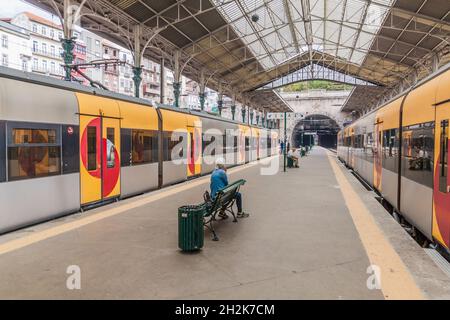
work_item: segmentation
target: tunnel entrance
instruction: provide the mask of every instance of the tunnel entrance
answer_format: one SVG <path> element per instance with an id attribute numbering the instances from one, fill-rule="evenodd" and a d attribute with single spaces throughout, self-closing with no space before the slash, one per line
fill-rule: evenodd
<path id="1" fill-rule="evenodd" d="M 293 146 L 297 148 L 301 146 L 316 144 L 328 148 L 337 148 L 337 134 L 340 128 L 336 121 L 329 117 L 324 115 L 308 115 L 297 123 L 293 130 L 291 142 Z"/>

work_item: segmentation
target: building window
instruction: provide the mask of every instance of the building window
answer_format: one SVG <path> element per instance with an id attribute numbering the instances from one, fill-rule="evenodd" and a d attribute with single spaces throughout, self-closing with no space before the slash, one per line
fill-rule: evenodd
<path id="1" fill-rule="evenodd" d="M 8 55 L 4 54 L 3 53 L 2 60 L 2 65 L 6 67 L 8 66 Z"/>
<path id="2" fill-rule="evenodd" d="M 37 25 L 35 24 L 33 24 L 32 29 L 33 32 L 36 33 L 37 33 Z"/>
<path id="3" fill-rule="evenodd" d="M 42 68 L 44 72 L 47 72 L 47 62 L 48 61 L 44 60 L 42 62 Z"/>
<path id="4" fill-rule="evenodd" d="M 46 27 L 43 26 L 42 29 L 42 35 L 46 36 L 47 32 Z"/>
<path id="5" fill-rule="evenodd" d="M 38 42 L 37 41 L 33 41 L 33 52 L 37 52 L 38 50 Z"/>
<path id="6" fill-rule="evenodd" d="M 59 174 L 61 169 L 60 160 L 60 150 L 59 127 L 51 125 L 42 126 L 37 124 L 13 124 L 8 134 L 8 174 L 9 180 L 17 180 L 29 178 L 41 177 Z"/>
<path id="7" fill-rule="evenodd" d="M 56 56 L 55 50 L 55 46 L 52 45 L 50 49 L 50 52 L 52 56 Z"/>
<path id="8" fill-rule="evenodd" d="M 35 58 L 33 60 L 33 70 L 38 70 L 38 60 L 39 59 Z"/>
<path id="9" fill-rule="evenodd" d="M 56 69 L 56 65 L 55 62 L 51 62 L 51 73 L 54 74 L 55 74 Z"/>
<path id="10" fill-rule="evenodd" d="M 8 37 L 7 35 L 3 35 L 2 38 L 2 47 L 4 48 L 8 48 Z"/>
<path id="11" fill-rule="evenodd" d="M 43 54 L 47 54 L 47 45 L 44 43 L 42 43 L 42 52 Z"/>
<path id="12" fill-rule="evenodd" d="M 53 38 L 54 38 L 55 34 L 54 30 L 52 28 L 50 31 L 50 37 Z"/>
<path id="13" fill-rule="evenodd" d="M 100 41 L 98 40 L 95 41 L 96 46 L 100 46 Z"/>
<path id="14" fill-rule="evenodd" d="M 60 31 L 58 34 L 58 38 L 61 39 L 62 39 L 62 34 Z"/>
<path id="15" fill-rule="evenodd" d="M 22 71 L 28 71 L 28 61 L 26 60 L 22 60 Z"/>

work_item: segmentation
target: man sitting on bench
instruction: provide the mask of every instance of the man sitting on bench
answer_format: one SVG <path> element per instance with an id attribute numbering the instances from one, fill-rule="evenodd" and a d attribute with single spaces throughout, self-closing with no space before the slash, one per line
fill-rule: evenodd
<path id="1" fill-rule="evenodd" d="M 294 148 L 290 149 L 292 150 L 289 150 L 288 154 L 288 158 L 292 159 L 294 167 L 297 168 L 299 168 L 299 157 L 298 157 Z"/>
<path id="2" fill-rule="evenodd" d="M 216 168 L 213 172 L 211 176 L 211 182 L 210 186 L 211 192 L 211 197 L 214 201 L 217 192 L 228 185 L 228 180 L 226 172 L 225 161 L 223 158 L 218 158 L 216 161 Z M 244 218 L 249 216 L 249 214 L 242 211 L 242 195 L 237 191 L 235 197 L 238 211 L 237 216 L 239 218 Z M 218 216 L 224 219 L 228 218 L 228 216 L 225 212 L 221 211 Z"/>

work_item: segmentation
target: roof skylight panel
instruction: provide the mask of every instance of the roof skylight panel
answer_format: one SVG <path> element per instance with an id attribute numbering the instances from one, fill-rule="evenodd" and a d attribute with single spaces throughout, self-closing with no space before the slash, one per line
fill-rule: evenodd
<path id="1" fill-rule="evenodd" d="M 221 6 L 217 7 L 224 17 L 230 22 L 235 20 L 242 16 L 242 12 L 239 8 L 235 2 L 230 2 Z M 215 0 L 216 5 L 220 4 L 220 0 Z"/>
<path id="2" fill-rule="evenodd" d="M 294 22 L 299 21 L 302 19 L 302 15 L 301 2 L 297 0 L 287 0 L 288 3 L 290 8 L 291 17 L 293 21 Z"/>
<path id="3" fill-rule="evenodd" d="M 344 23 L 359 24 L 362 20 L 362 18 L 366 9 L 367 1 L 353 0 L 347 0 L 347 2 L 344 19 Z"/>
<path id="4" fill-rule="evenodd" d="M 325 25 L 325 40 L 329 40 L 336 43 L 339 41 L 340 28 L 341 26 L 340 25 L 336 23 L 331 21 L 327 21 Z"/>
<path id="5" fill-rule="evenodd" d="M 342 16 L 344 8 L 344 1 L 340 0 L 325 0 L 326 2 L 326 14 L 325 19 L 326 17 L 329 21 L 330 20 L 338 21 L 342 19 Z"/>

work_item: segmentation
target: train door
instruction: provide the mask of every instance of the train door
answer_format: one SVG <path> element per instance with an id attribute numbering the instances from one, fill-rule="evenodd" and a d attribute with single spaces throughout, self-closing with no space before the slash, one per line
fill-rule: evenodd
<path id="1" fill-rule="evenodd" d="M 382 160 L 383 126 L 383 122 L 378 119 L 375 124 L 374 150 L 374 167 L 373 172 L 374 180 L 373 178 L 374 183 L 374 187 L 379 191 L 381 191 L 382 166 Z"/>
<path id="2" fill-rule="evenodd" d="M 190 177 L 198 175 L 201 173 L 201 164 L 202 132 L 201 127 L 197 126 L 188 126 L 188 155 L 187 176 Z"/>
<path id="3" fill-rule="evenodd" d="M 450 178 L 448 170 L 448 166 L 450 161 L 449 145 L 450 133 L 449 127 L 450 125 L 450 101 L 444 104 L 436 107 L 435 138 L 435 150 L 434 177 L 433 208 L 433 237 L 439 241 L 440 243 L 448 248 L 450 247 Z"/>
<path id="4" fill-rule="evenodd" d="M 120 144 L 120 120 L 98 116 L 94 116 L 80 115 L 80 133 L 81 183 L 81 204 L 84 205 L 116 197 L 120 195 L 120 160 L 119 156 Z"/>

